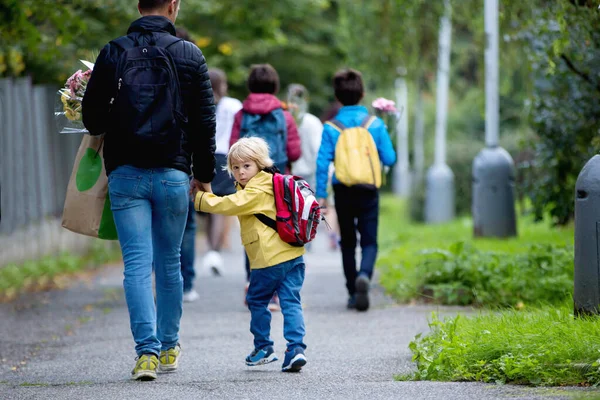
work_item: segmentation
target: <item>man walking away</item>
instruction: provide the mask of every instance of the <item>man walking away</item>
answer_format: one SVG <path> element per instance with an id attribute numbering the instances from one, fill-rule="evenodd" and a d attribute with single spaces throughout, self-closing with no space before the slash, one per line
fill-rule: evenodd
<path id="1" fill-rule="evenodd" d="M 214 170 L 215 108 L 205 60 L 200 50 L 193 44 L 175 37 L 175 24 L 181 0 L 139 0 L 138 9 L 142 17 L 132 23 L 126 35 L 107 43 L 98 57 L 83 100 L 83 122 L 92 135 L 104 134 L 104 152 L 111 205 L 124 260 L 124 286 L 137 358 L 131 377 L 137 380 L 155 380 L 157 371 L 168 372 L 177 370 L 181 353 L 179 334 L 183 292 L 180 265 L 180 249 L 188 212 L 191 166 L 193 158 L 193 188 L 210 191 Z M 156 305 L 154 300 L 151 275 L 153 262 L 155 267 Z"/>

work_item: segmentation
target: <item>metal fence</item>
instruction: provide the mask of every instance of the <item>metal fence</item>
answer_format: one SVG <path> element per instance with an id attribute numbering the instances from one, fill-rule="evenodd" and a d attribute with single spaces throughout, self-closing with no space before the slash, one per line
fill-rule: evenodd
<path id="1" fill-rule="evenodd" d="M 67 186 L 76 153 L 81 139 L 81 135 L 61 135 L 57 133 L 54 121 L 54 105 L 57 87 L 32 85 L 30 78 L 0 79 L 0 267 L 12 262 L 20 262 L 67 250 L 83 249 L 90 245 L 91 239 L 67 231 L 61 227 L 60 222 Z"/>

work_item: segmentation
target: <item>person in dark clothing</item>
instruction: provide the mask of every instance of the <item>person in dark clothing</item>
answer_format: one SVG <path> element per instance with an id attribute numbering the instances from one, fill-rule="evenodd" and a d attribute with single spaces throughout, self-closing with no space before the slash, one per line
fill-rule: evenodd
<path id="1" fill-rule="evenodd" d="M 349 296 L 347 308 L 365 311 L 370 307 L 368 294 L 377 255 L 377 236 L 379 205 L 379 193 L 377 187 L 369 185 L 344 185 L 336 176 L 343 176 L 337 170 L 332 177 L 335 206 L 341 237 L 340 243 L 342 252 L 342 259 L 347 288 Z M 321 206 L 326 207 L 328 202 L 327 184 L 329 177 L 330 163 L 336 159 L 337 145 L 343 130 L 336 127 L 340 125 L 349 128 L 363 126 L 363 122 L 367 119 L 372 121 L 366 128 L 376 148 L 379 162 L 391 167 L 396 161 L 396 155 L 386 126 L 380 118 L 369 118 L 368 110 L 359 104 L 365 94 L 361 73 L 351 69 L 344 69 L 335 74 L 333 85 L 336 98 L 342 105 L 332 121 L 326 123 L 323 132 L 321 144 L 317 158 L 316 196 Z M 357 230 L 360 235 L 360 245 L 363 252 L 358 272 L 355 254 L 357 242 Z M 354 158 L 354 168 L 361 164 L 361 160 L 369 157 L 369 151 L 358 151 L 351 153 L 361 158 Z"/>
<path id="2" fill-rule="evenodd" d="M 82 104 L 83 122 L 91 135 L 104 135 L 104 153 L 111 205 L 124 260 L 124 286 L 137 358 L 131 377 L 137 380 L 155 380 L 158 370 L 165 372 L 177 370 L 180 356 L 179 333 L 183 293 L 180 260 L 180 250 L 189 207 L 190 187 L 210 192 L 215 166 L 215 108 L 205 58 L 195 44 L 176 38 L 175 21 L 179 12 L 180 0 L 139 0 L 138 9 L 142 17 L 132 23 L 125 36 L 112 41 L 103 48 L 96 61 Z M 156 277 L 156 306 L 152 286 L 153 263 Z M 161 61 L 162 68 L 143 68 L 139 66 Z M 192 159 L 194 177 L 190 182 Z M 163 79 L 163 86 L 157 84 L 159 78 Z"/>

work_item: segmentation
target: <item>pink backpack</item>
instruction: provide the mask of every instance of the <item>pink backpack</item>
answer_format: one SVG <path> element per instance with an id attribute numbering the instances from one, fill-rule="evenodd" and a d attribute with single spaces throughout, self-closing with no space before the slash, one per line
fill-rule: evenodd
<path id="1" fill-rule="evenodd" d="M 313 191 L 305 180 L 297 176 L 274 173 L 273 178 L 273 185 L 276 208 L 276 221 L 263 214 L 254 214 L 264 224 L 277 231 L 281 239 L 285 242 L 291 245 L 300 247 L 311 241 L 315 238 L 318 225 L 324 218 L 321 213 L 321 209 L 314 195 Z"/>

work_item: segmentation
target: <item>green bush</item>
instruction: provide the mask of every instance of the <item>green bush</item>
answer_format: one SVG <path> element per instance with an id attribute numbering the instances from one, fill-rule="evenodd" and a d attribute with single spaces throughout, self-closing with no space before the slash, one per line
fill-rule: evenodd
<path id="1" fill-rule="evenodd" d="M 470 318 L 459 315 L 442 321 L 434 314 L 430 324 L 431 332 L 423 336 L 418 334 L 409 346 L 417 366 L 417 373 L 397 377 L 398 380 L 472 381 L 542 385 L 600 385 L 600 325 L 597 318 L 573 318 L 572 303 L 568 302 L 558 308 L 546 307 L 528 312 L 509 310 Z"/>
<path id="2" fill-rule="evenodd" d="M 514 254 L 478 250 L 460 241 L 450 246 L 450 251 L 438 249 L 424 251 L 424 258 L 416 265 L 421 275 L 422 283 L 418 290 L 423 295 L 438 303 L 445 304 L 499 306 L 511 306 L 534 303 L 556 303 L 572 296 L 573 283 L 573 248 L 566 246 L 542 245 L 532 245 L 527 252 Z"/>
<path id="3" fill-rule="evenodd" d="M 426 275 L 422 263 L 429 259 L 431 269 L 440 264 L 439 256 L 423 254 L 424 249 L 447 249 L 457 242 L 465 242 L 461 257 L 466 260 L 464 265 L 455 264 L 465 275 L 470 268 L 479 268 L 477 258 L 484 258 L 489 268 L 496 268 L 493 260 L 499 257 L 505 274 L 514 274 L 519 277 L 524 275 L 524 279 L 528 286 L 524 291 L 523 302 L 534 302 L 533 297 L 547 298 L 542 289 L 537 289 L 539 284 L 538 279 L 546 280 L 543 284 L 548 286 L 553 293 L 557 290 L 563 293 L 565 279 L 572 275 L 572 263 L 574 239 L 574 225 L 563 227 L 553 226 L 549 218 L 539 223 L 533 222 L 533 215 L 520 216 L 517 221 L 518 236 L 506 239 L 473 237 L 473 221 L 467 217 L 461 217 L 445 224 L 423 224 L 411 222 L 407 215 L 409 207 L 406 201 L 390 195 L 382 195 L 380 204 L 379 245 L 380 250 L 377 265 L 379 281 L 389 295 L 401 302 L 408 302 L 418 298 L 422 300 Z M 489 276 L 481 275 L 477 280 L 488 279 L 485 284 L 486 292 L 477 291 L 477 304 L 485 305 L 485 301 L 490 301 L 494 304 L 516 304 L 503 289 L 494 282 L 496 271 L 492 270 Z M 459 298 L 453 299 L 451 303 L 460 304 L 470 303 L 473 296 L 472 287 L 469 287 L 467 301 L 459 284 L 461 280 L 441 282 L 437 287 L 438 299 L 447 298 L 460 294 Z M 546 250 L 552 260 L 550 266 L 537 261 L 535 257 L 544 257 Z M 513 293 L 518 285 L 518 280 L 511 284 Z M 516 263 L 510 270 L 508 261 Z M 526 276 L 529 273 L 538 275 Z M 556 286 L 552 280 L 556 278 Z M 541 266 L 536 268 L 536 262 Z"/>

